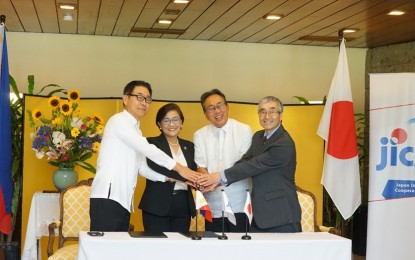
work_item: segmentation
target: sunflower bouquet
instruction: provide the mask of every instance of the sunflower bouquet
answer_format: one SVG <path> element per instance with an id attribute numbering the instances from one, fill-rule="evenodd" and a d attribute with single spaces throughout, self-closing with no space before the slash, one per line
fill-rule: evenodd
<path id="1" fill-rule="evenodd" d="M 35 152 L 38 159 L 42 159 L 47 154 L 48 164 L 62 168 L 73 168 L 77 165 L 93 173 L 96 171 L 95 167 L 85 161 L 99 150 L 101 140 L 103 131 L 103 119 L 97 114 L 90 116 L 83 116 L 78 103 L 80 99 L 80 92 L 76 89 L 68 91 L 67 100 L 61 98 L 57 96 L 51 96 L 48 100 L 48 105 L 51 110 L 51 117 L 46 116 L 40 109 L 29 110 L 27 111 L 31 128 L 35 131 L 30 135 L 33 141 L 32 148 Z"/>

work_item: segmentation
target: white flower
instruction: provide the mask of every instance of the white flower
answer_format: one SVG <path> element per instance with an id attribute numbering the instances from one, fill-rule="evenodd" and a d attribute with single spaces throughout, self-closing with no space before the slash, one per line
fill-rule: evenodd
<path id="1" fill-rule="evenodd" d="M 52 134 L 53 142 L 56 146 L 56 147 L 60 147 L 62 144 L 62 143 L 66 138 L 65 134 L 62 134 L 64 133 L 58 131 L 54 131 Z"/>
<path id="2" fill-rule="evenodd" d="M 71 126 L 73 127 L 77 127 L 77 128 L 81 129 L 82 125 L 84 124 L 82 120 L 82 119 L 76 117 L 75 116 L 72 120 Z"/>
<path id="3" fill-rule="evenodd" d="M 61 145 L 64 149 L 69 150 L 72 146 L 73 141 L 69 139 L 68 140 L 64 140 L 62 144 Z"/>
<path id="4" fill-rule="evenodd" d="M 45 153 L 44 152 L 40 150 L 40 151 L 35 150 L 37 149 L 32 149 L 35 151 L 36 156 L 38 159 L 42 159 L 44 157 Z"/>

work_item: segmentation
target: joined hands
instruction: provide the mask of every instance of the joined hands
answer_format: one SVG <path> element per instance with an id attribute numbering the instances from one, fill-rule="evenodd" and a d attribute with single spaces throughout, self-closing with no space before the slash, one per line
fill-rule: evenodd
<path id="1" fill-rule="evenodd" d="M 204 193 L 209 192 L 214 190 L 220 185 L 221 181 L 221 177 L 219 172 L 211 173 L 210 175 L 207 171 L 197 172 L 192 170 L 186 167 L 179 164 L 177 164 L 175 168 L 176 171 L 184 178 L 188 180 L 186 184 Z"/>
<path id="2" fill-rule="evenodd" d="M 221 180 L 220 173 L 217 172 L 209 174 L 210 173 L 201 173 L 198 177 L 198 179 L 196 183 L 198 189 L 203 193 L 212 191 L 216 189 L 220 184 Z"/>

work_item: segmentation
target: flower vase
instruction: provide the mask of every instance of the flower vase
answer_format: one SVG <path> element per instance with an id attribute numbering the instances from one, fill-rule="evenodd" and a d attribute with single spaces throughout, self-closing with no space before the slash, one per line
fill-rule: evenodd
<path id="1" fill-rule="evenodd" d="M 72 168 L 59 168 L 53 172 L 53 182 L 55 187 L 60 191 L 61 191 L 67 187 L 76 183 L 77 183 L 78 177 L 78 173 Z"/>

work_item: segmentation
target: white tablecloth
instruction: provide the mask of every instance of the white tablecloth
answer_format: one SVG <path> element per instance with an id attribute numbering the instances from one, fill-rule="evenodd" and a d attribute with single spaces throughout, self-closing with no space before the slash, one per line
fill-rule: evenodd
<path id="1" fill-rule="evenodd" d="M 254 260 L 258 259 L 265 260 L 269 259 L 312 260 L 352 260 L 351 247 L 351 240 L 327 233 L 323 232 L 313 233 L 292 233 L 288 234 L 278 233 L 256 233 L 248 234 L 253 238 L 250 240 L 241 240 L 242 233 L 228 233 L 229 240 L 219 240 L 216 238 L 204 238 L 198 241 L 188 238 L 178 233 L 165 233 L 169 238 L 131 238 L 127 232 L 106 232 L 103 237 L 92 237 L 86 234 L 86 232 L 80 232 L 80 238 L 78 260 L 129 259 L 163 259 L 198 260 L 227 259 L 244 260 L 242 259 Z"/>
<path id="2" fill-rule="evenodd" d="M 30 209 L 28 220 L 25 240 L 24 247 L 22 254 L 22 260 L 31 260 L 42 259 L 37 255 L 40 255 L 40 249 L 38 253 L 37 240 L 42 236 L 48 235 L 48 225 L 53 221 L 59 219 L 60 212 L 59 205 L 59 199 L 60 193 L 48 193 L 36 192 L 33 196 Z"/>

